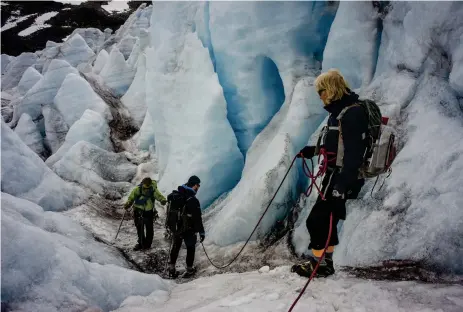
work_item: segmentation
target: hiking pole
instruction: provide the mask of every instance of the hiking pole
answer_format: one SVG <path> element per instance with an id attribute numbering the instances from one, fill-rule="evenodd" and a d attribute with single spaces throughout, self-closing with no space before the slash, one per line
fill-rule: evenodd
<path id="1" fill-rule="evenodd" d="M 122 224 L 124 220 L 125 215 L 127 211 L 125 208 L 124 211 L 123 216 L 121 221 L 117 232 L 115 237 L 114 242 L 117 238 L 118 234 L 120 231 Z"/>

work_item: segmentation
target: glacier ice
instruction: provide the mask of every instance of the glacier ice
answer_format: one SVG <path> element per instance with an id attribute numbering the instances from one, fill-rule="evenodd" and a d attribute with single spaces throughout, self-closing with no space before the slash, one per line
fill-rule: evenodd
<path id="1" fill-rule="evenodd" d="M 89 47 L 95 53 L 96 53 L 101 50 L 106 38 L 106 35 L 100 30 L 96 28 L 78 28 L 73 31 L 69 37 L 70 38 L 71 38 L 76 34 L 77 34 L 83 38 L 83 39 Z"/>
<path id="2" fill-rule="evenodd" d="M 5 54 L 1 54 L 1 72 L 2 76 L 4 74 L 6 69 L 8 65 L 14 58 L 15 57 Z"/>
<path id="3" fill-rule="evenodd" d="M 371 84 L 361 89 L 361 94 L 378 102 L 384 115 L 391 116 L 391 124 L 397 128 L 402 136 L 400 141 L 401 149 L 394 163 L 391 177 L 386 181 L 382 190 L 370 198 L 369 192 L 374 184 L 370 181 L 364 188 L 361 199 L 347 203 L 348 215 L 341 228 L 341 241 L 334 255 L 335 261 L 341 265 L 367 265 L 391 258 L 420 260 L 439 269 L 462 273 L 463 269 L 462 255 L 463 249 L 459 247 L 458 238 L 462 236 L 461 232 L 463 216 L 460 207 L 461 178 L 456 174 L 461 170 L 462 143 L 461 124 L 462 113 L 457 93 L 449 78 L 451 73 L 460 67 L 449 60 L 456 54 L 458 60 L 461 44 L 453 39 L 460 37 L 463 23 L 459 17 L 463 14 L 463 5 L 455 3 L 402 3 L 393 3 L 384 19 L 376 69 Z M 361 75 L 358 69 L 346 65 L 344 74 L 349 77 L 359 77 L 359 81 L 368 81 L 368 71 Z M 308 239 L 303 244 L 302 233 L 306 233 L 304 220 L 300 220 L 297 249 L 301 252 L 306 248 Z M 341 67 L 350 61 L 340 54 L 335 62 Z M 329 45 L 334 51 L 325 50 L 325 54 L 333 55 L 343 46 Z M 341 23 L 333 23 L 332 32 L 342 32 Z M 349 23 L 358 27 L 363 28 L 362 23 Z M 440 35 L 442 29 L 447 29 L 445 37 Z"/>
<path id="4" fill-rule="evenodd" d="M 72 125 L 66 135 L 64 141 L 58 150 L 46 160 L 46 164 L 51 167 L 66 154 L 73 145 L 80 141 L 88 142 L 98 147 L 109 151 L 113 150 L 110 134 L 111 131 L 109 126 L 105 119 L 98 113 L 92 110 L 86 109 L 81 118 Z"/>
<path id="5" fill-rule="evenodd" d="M 85 141 L 79 141 L 66 151 L 63 157 L 53 164 L 52 168 L 54 172 L 64 179 L 76 182 L 87 187 L 98 194 L 111 199 L 121 199 L 133 186 L 129 181 L 136 175 L 137 166 L 128 161 L 124 153 L 113 153 L 102 149 L 97 146 Z"/>
<path id="6" fill-rule="evenodd" d="M 66 61 L 53 59 L 51 62 L 47 72 L 43 76 L 25 95 L 21 102 L 14 107 L 14 113 L 12 123 L 15 124 L 19 119 L 22 113 L 26 113 L 30 115 L 33 120 L 37 119 L 41 114 L 42 104 L 51 104 L 57 93 L 65 77 L 70 73 L 78 74 L 77 70 L 71 66 Z"/>
<path id="7" fill-rule="evenodd" d="M 119 267 L 122 261 L 96 243 L 92 243 L 78 225 L 62 216 L 43 213 L 40 208 L 32 203 L 4 194 L 2 194 L 2 296 L 2 303 L 7 303 L 10 309 L 17 311 L 56 311 L 69 312 L 78 310 L 82 311 L 90 307 L 98 307 L 106 311 L 117 308 L 128 295 L 147 295 L 156 290 L 169 290 L 169 285 L 158 276 L 145 274 Z"/>
<path id="8" fill-rule="evenodd" d="M 134 79 L 127 91 L 121 99 L 122 103 L 126 106 L 138 127 L 140 127 L 144 121 L 147 108 L 146 103 L 145 81 L 146 71 L 146 58 L 144 54 L 141 54 L 138 59 L 136 74 Z"/>
<path id="9" fill-rule="evenodd" d="M 100 114 L 108 120 L 112 120 L 112 116 L 108 106 L 93 90 L 90 84 L 78 74 L 71 73 L 66 76 L 60 88 L 55 97 L 53 102 L 56 107 L 61 113 L 69 126 L 72 126 L 75 122 L 81 118 L 86 109 L 90 109 Z"/>
<path id="10" fill-rule="evenodd" d="M 109 55 L 107 51 L 103 49 L 98 54 L 93 66 L 93 69 L 94 73 L 99 74 L 105 65 L 109 57 Z"/>
<path id="11" fill-rule="evenodd" d="M 222 193 L 232 188 L 239 180 L 243 163 L 243 157 L 238 148 L 236 138 L 226 118 L 226 103 L 207 49 L 203 47 L 196 33 L 182 34 L 183 24 L 174 35 L 158 49 L 146 51 L 147 65 L 146 91 L 148 110 L 153 119 L 156 150 L 160 167 L 160 179 L 159 186 L 164 192 L 169 192 L 178 185 L 186 182 L 189 176 L 196 174 L 202 181 L 202 189 L 197 195 L 203 207 L 207 206 Z M 152 36 L 161 35 L 165 31 L 161 28 L 153 27 Z M 178 49 L 176 54 L 171 54 L 174 49 Z M 153 14 L 154 21 L 157 15 Z"/>
<path id="12" fill-rule="evenodd" d="M 42 110 L 42 114 L 44 118 L 45 138 L 44 142 L 52 154 L 56 153 L 63 143 L 64 143 L 66 135 L 69 129 L 69 127 L 60 112 L 52 105 L 48 104 L 49 105 L 43 105 Z"/>
<path id="13" fill-rule="evenodd" d="M 95 54 L 91 48 L 87 44 L 85 40 L 77 33 L 71 37 L 63 43 L 58 44 L 56 43 L 47 42 L 47 46 L 42 55 L 39 64 L 43 67 L 42 72 L 43 73 L 47 72 L 50 64 L 53 59 L 59 59 L 64 60 L 71 65 L 75 67 L 80 64 L 88 62 Z"/>
<path id="14" fill-rule="evenodd" d="M 20 80 L 26 70 L 31 66 L 33 66 L 37 59 L 37 55 L 34 53 L 26 52 L 11 60 L 6 68 L 4 73 L 2 73 L 2 78 L 1 89 L 6 90 L 10 89 L 16 86 Z"/>
<path id="15" fill-rule="evenodd" d="M 134 46 L 137 39 L 138 38 L 129 35 L 124 37 L 123 37 L 121 41 L 119 42 L 117 46 L 119 50 L 124 56 L 125 59 L 128 59 L 132 51 Z"/>
<path id="16" fill-rule="evenodd" d="M 90 233 L 86 232 L 79 224 L 68 217 L 60 213 L 49 211 L 45 211 L 39 206 L 27 200 L 16 197 L 6 193 L 1 193 L 2 213 L 24 224 L 35 226 L 49 233 L 49 235 L 56 242 L 75 252 L 79 257 L 88 261 L 103 264 L 113 264 L 124 267 L 129 267 L 121 254 L 116 249 L 97 242 Z"/>
<path id="17" fill-rule="evenodd" d="M 23 142 L 33 151 L 42 158 L 45 158 L 46 154 L 47 154 L 45 150 L 44 145 L 43 139 L 36 125 L 28 114 L 22 114 L 14 131 Z"/>
<path id="18" fill-rule="evenodd" d="M 145 118 L 141 127 L 137 134 L 133 137 L 139 150 L 142 150 L 149 151 L 150 147 L 155 145 L 154 128 L 154 126 L 152 118 L 149 113 L 148 111 L 145 115 Z"/>
<path id="19" fill-rule="evenodd" d="M 22 96 L 28 92 L 43 76 L 33 67 L 29 67 L 24 73 L 17 86 L 17 89 Z"/>
<path id="20" fill-rule="evenodd" d="M 246 240 L 263 212 L 291 164 L 294 157 L 318 126 L 325 115 L 324 111 L 313 86 L 313 78 L 307 77 L 299 80 L 291 97 L 291 102 L 285 104 L 268 126 L 257 137 L 248 153 L 241 180 L 222 203 L 214 207 L 213 215 L 207 222 L 207 236 L 209 240 L 218 245 L 223 246 Z M 284 219 L 298 196 L 297 192 L 300 181 L 299 173 L 300 163 L 296 161 L 270 208 L 253 237 L 254 239 L 267 233 L 276 220 Z"/>
<path id="21" fill-rule="evenodd" d="M 80 203 L 88 197 L 80 187 L 64 181 L 60 178 L 49 168 L 45 164 L 40 157 L 24 144 L 18 136 L 2 120 L 1 133 L 1 150 L 2 154 L 1 163 L 1 191 L 12 195 L 29 200 L 41 206 L 46 210 L 61 211 L 69 208 Z"/>
<path id="22" fill-rule="evenodd" d="M 82 37 L 78 34 L 74 34 L 74 35 L 64 43 L 62 45 L 60 48 L 60 54 L 61 54 L 60 58 L 65 60 L 73 66 L 77 66 L 79 64 L 88 60 L 96 54 L 90 48 Z"/>
<path id="23" fill-rule="evenodd" d="M 141 31 L 150 27 L 150 22 L 152 13 L 153 5 L 147 6 L 143 2 L 137 9 L 136 11 L 132 13 L 124 24 L 115 32 L 114 36 L 118 41 L 125 37 L 129 36 L 138 37 Z"/>
<path id="24" fill-rule="evenodd" d="M 336 13 L 336 16 L 331 26 L 332 31 L 330 31 L 323 55 L 323 69 L 324 71 L 334 68 L 340 69 L 352 89 L 356 89 L 369 84 L 372 80 L 376 65 L 378 44 L 378 39 L 381 35 L 378 25 L 380 18 L 377 12 L 372 5 L 367 4 L 360 2 L 341 2 Z"/>
<path id="25" fill-rule="evenodd" d="M 99 74 L 102 78 L 107 86 L 111 88 L 116 95 L 122 95 L 126 92 L 133 80 L 136 72 L 136 69 L 129 66 L 125 60 L 124 56 L 115 45 L 111 51 L 108 59 L 105 65 Z"/>
<path id="26" fill-rule="evenodd" d="M 298 77 L 314 75 L 314 70 L 318 70 L 324 46 L 337 5 L 326 2 L 242 2 L 238 3 L 228 2 L 210 2 L 209 25 L 217 71 L 227 102 L 228 118 L 236 134 L 241 151 L 246 154 L 254 139 L 280 108 L 297 81 Z"/>

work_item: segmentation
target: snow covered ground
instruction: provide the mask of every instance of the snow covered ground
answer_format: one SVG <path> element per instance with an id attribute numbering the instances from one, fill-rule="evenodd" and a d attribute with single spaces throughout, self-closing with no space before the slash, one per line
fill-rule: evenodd
<path id="1" fill-rule="evenodd" d="M 290 267 L 284 266 L 269 270 L 255 271 L 238 274 L 232 273 L 218 275 L 196 279 L 192 282 L 178 285 L 169 292 L 157 291 L 146 297 L 137 296 L 127 298 L 116 312 L 180 311 L 202 312 L 231 311 L 249 311 L 282 312 L 287 311 L 307 280 L 289 272 Z M 338 273 L 333 277 L 313 281 L 293 310 L 295 312 L 310 311 L 350 311 L 354 312 L 367 311 L 385 311 L 422 312 L 441 311 L 455 312 L 463 310 L 463 287 L 431 284 L 420 284 L 412 282 L 388 282 L 361 280 Z"/>

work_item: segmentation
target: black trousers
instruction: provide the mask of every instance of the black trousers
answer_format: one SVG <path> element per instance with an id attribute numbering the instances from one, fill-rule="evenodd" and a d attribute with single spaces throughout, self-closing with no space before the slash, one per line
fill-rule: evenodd
<path id="1" fill-rule="evenodd" d="M 310 213 L 306 221 L 306 225 L 309 233 L 311 241 L 308 248 L 318 250 L 324 249 L 328 238 L 330 223 L 330 214 L 333 213 L 332 225 L 332 231 L 330 239 L 329 246 L 334 246 L 339 243 L 337 225 L 340 219 L 345 220 L 346 214 L 345 199 L 340 199 L 332 197 L 332 192 L 336 182 L 337 174 L 335 171 L 330 179 L 330 173 L 327 173 L 322 183 L 322 192 L 326 192 L 325 201 L 319 196 Z"/>
<path id="2" fill-rule="evenodd" d="M 134 209 L 134 222 L 137 230 L 138 240 L 139 245 L 145 248 L 150 248 L 153 240 L 153 227 L 154 215 L 153 211 L 144 211 L 140 209 Z M 145 233 L 145 227 L 146 229 L 146 236 Z"/>
<path id="3" fill-rule="evenodd" d="M 175 265 L 178 257 L 179 252 L 183 242 L 185 242 L 186 247 L 187 251 L 186 261 L 187 267 L 192 267 L 194 262 L 197 237 L 196 233 L 190 232 L 186 232 L 186 233 L 174 235 L 172 237 L 173 240 L 170 255 L 170 264 Z"/>

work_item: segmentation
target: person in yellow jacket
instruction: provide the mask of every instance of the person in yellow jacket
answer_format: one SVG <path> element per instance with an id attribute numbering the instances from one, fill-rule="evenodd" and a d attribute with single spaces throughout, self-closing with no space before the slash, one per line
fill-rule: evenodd
<path id="1" fill-rule="evenodd" d="M 136 250 L 149 249 L 151 246 L 153 238 L 153 222 L 158 215 L 154 204 L 156 199 L 164 206 L 167 202 L 166 198 L 157 190 L 157 182 L 148 177 L 143 179 L 142 183 L 132 190 L 124 207 L 125 209 L 129 209 L 133 204 L 134 208 L 134 222 L 137 230 L 138 238 L 138 244 L 133 248 Z M 145 233 L 145 226 L 146 228 L 146 236 Z"/>

